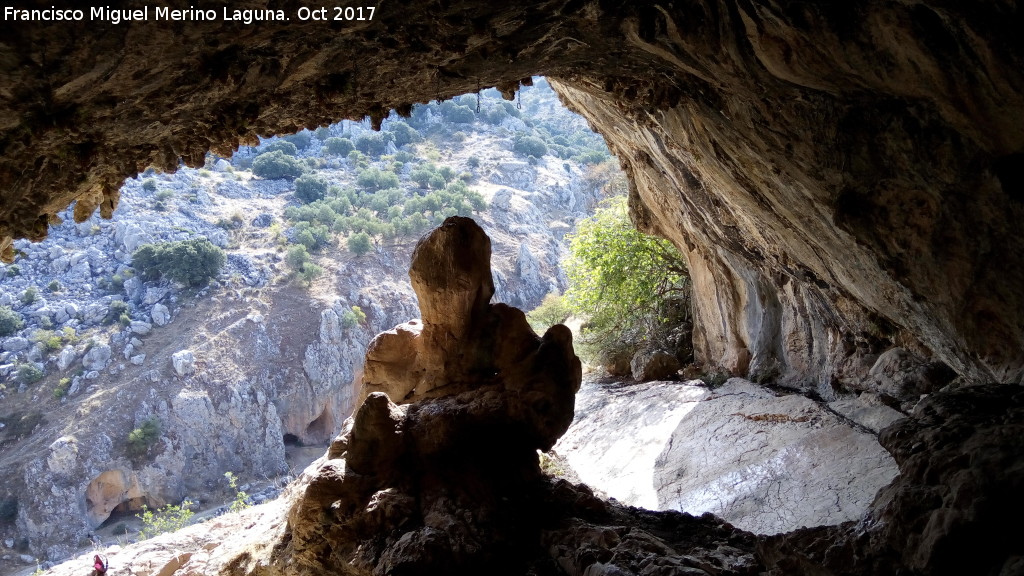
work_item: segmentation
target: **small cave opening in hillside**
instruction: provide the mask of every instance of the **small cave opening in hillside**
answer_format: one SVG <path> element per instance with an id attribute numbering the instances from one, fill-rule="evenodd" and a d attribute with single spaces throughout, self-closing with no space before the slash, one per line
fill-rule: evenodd
<path id="1" fill-rule="evenodd" d="M 329 407 L 326 407 L 318 417 L 308 424 L 303 434 L 306 444 L 323 444 L 329 441 L 337 433 L 340 422 L 337 421 Z"/>
<path id="2" fill-rule="evenodd" d="M 104 471 L 91 481 L 87 487 L 85 493 L 86 516 L 94 527 L 101 526 L 110 519 L 111 515 L 118 513 L 122 516 L 129 516 L 140 511 L 144 504 L 152 509 L 157 507 L 151 497 L 143 492 L 134 473 L 119 469 Z"/>
<path id="3" fill-rule="evenodd" d="M 152 510 L 156 510 L 160 507 L 157 503 L 147 496 L 138 496 L 124 501 L 117 505 L 111 510 L 109 516 L 95 529 L 100 530 L 138 521 L 138 515 L 142 513 L 144 509 Z"/>
<path id="4" fill-rule="evenodd" d="M 294 434 L 289 433 L 285 433 L 283 437 L 283 444 L 287 447 L 302 447 L 303 444 L 299 437 Z"/>

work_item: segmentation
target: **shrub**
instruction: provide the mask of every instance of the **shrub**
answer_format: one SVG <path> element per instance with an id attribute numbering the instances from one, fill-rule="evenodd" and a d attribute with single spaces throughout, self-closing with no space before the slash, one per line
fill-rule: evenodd
<path id="1" fill-rule="evenodd" d="M 293 157 L 297 155 L 297 146 L 289 141 L 282 139 L 278 139 L 260 148 L 260 154 L 272 153 L 277 151 L 281 152 L 285 155 Z"/>
<path id="2" fill-rule="evenodd" d="M 47 287 L 48 291 L 52 293 L 59 292 L 62 288 L 60 282 L 56 280 L 52 280 Z"/>
<path id="3" fill-rule="evenodd" d="M 351 309 L 342 313 L 341 320 L 342 326 L 347 329 L 351 329 L 366 322 L 366 315 L 359 306 L 352 306 Z"/>
<path id="4" fill-rule="evenodd" d="M 143 180 L 142 185 L 141 184 L 142 189 L 150 192 L 154 192 L 157 188 L 156 181 L 151 178 L 147 178 Z"/>
<path id="5" fill-rule="evenodd" d="M 10 336 L 20 330 L 24 327 L 24 322 L 21 315 L 8 306 L 0 306 L 0 337 Z"/>
<path id="6" fill-rule="evenodd" d="M 20 275 L 20 268 L 17 264 L 13 264 L 6 267 L 5 274 L 11 277 L 15 277 Z"/>
<path id="7" fill-rule="evenodd" d="M 347 138 L 342 138 L 335 137 L 331 138 L 328 138 L 325 143 L 327 153 L 333 155 L 342 156 L 346 156 L 355 149 L 355 148 L 351 140 Z"/>
<path id="8" fill-rule="evenodd" d="M 50 330 L 37 330 L 32 336 L 32 341 L 42 343 L 48 352 L 52 352 L 61 349 L 64 343 L 62 336 Z"/>
<path id="9" fill-rule="evenodd" d="M 350 236 L 347 242 L 348 249 L 358 257 L 365 255 L 371 248 L 370 236 L 365 232 L 360 232 L 351 236 Z"/>
<path id="10" fill-rule="evenodd" d="M 121 300 L 113 300 L 110 304 L 107 313 L 102 322 L 105 325 L 110 325 L 117 321 L 121 317 L 128 314 L 129 310 L 129 305 L 125 302 Z"/>
<path id="11" fill-rule="evenodd" d="M 548 147 L 544 142 L 538 138 L 530 136 L 524 136 L 516 141 L 513 145 L 513 151 L 523 156 L 531 156 L 539 158 L 548 153 Z"/>
<path id="12" fill-rule="evenodd" d="M 386 133 L 377 132 L 362 135 L 357 138 L 354 143 L 356 149 L 370 156 L 378 156 L 386 151 L 387 145 L 391 139 L 391 135 Z"/>
<path id="13" fill-rule="evenodd" d="M 323 198 L 326 194 L 328 187 L 328 183 L 326 179 L 320 176 L 309 174 L 305 174 L 295 180 L 295 196 L 304 203 L 310 203 Z"/>
<path id="14" fill-rule="evenodd" d="M 472 156 L 467 159 L 467 165 L 472 168 L 476 168 L 480 166 L 480 162 L 481 163 L 479 158 L 475 156 Z"/>
<path id="15" fill-rule="evenodd" d="M 20 384 L 30 385 L 42 380 L 45 375 L 43 371 L 33 364 L 23 364 L 18 367 L 15 378 Z"/>
<path id="16" fill-rule="evenodd" d="M 53 391 L 53 397 L 58 400 L 64 397 L 68 392 L 71 386 L 72 380 L 70 377 L 64 377 L 60 379 L 58 384 Z"/>
<path id="17" fill-rule="evenodd" d="M 143 245 L 132 256 L 132 266 L 141 273 L 144 279 L 155 279 L 165 275 L 173 280 L 191 286 L 202 286 L 219 273 L 225 262 L 226 257 L 223 251 L 204 238 L 181 241 Z"/>
<path id="18" fill-rule="evenodd" d="M 21 296 L 21 302 L 25 305 L 29 305 L 35 302 L 37 297 L 38 291 L 34 286 L 29 286 Z"/>
<path id="19" fill-rule="evenodd" d="M 302 175 L 304 171 L 303 165 L 298 160 L 279 151 L 261 154 L 253 160 L 252 171 L 255 176 L 266 179 L 294 179 Z"/>
<path id="20" fill-rule="evenodd" d="M 168 505 L 155 511 L 149 510 L 147 506 L 143 505 L 141 514 L 135 516 L 142 520 L 143 526 L 139 533 L 140 539 L 147 539 L 165 533 L 179 530 L 188 524 L 194 514 L 190 508 L 195 504 L 186 498 L 180 505 Z"/>
<path id="21" fill-rule="evenodd" d="M 143 422 L 139 427 L 132 430 L 127 437 L 127 443 L 126 450 L 129 455 L 134 458 L 140 457 L 146 454 L 159 437 L 161 432 L 159 419 L 154 416 Z"/>
<path id="22" fill-rule="evenodd" d="M 457 124 L 471 124 L 475 119 L 475 115 L 474 110 L 466 106 L 458 105 L 454 105 L 445 111 L 445 117 L 449 122 Z"/>
<path id="23" fill-rule="evenodd" d="M 550 326 L 562 323 L 571 315 L 571 310 L 565 302 L 561 295 L 556 292 L 547 294 L 539 305 L 526 315 L 529 322 L 533 329 L 540 334 L 544 333 Z"/>
<path id="24" fill-rule="evenodd" d="M 299 278 L 301 282 L 307 285 L 311 284 L 313 280 L 321 275 L 323 271 L 321 267 L 313 263 L 307 263 L 299 273 Z"/>
<path id="25" fill-rule="evenodd" d="M 294 145 L 298 149 L 305 149 L 312 143 L 312 133 L 305 129 L 294 134 L 283 136 L 280 138 L 283 140 Z"/>
<path id="26" fill-rule="evenodd" d="M 229 513 L 239 512 L 252 506 L 252 503 L 247 493 L 237 488 L 237 479 L 233 473 L 229 471 L 223 475 L 227 478 L 230 489 L 235 492 L 234 498 L 229 508 Z"/>

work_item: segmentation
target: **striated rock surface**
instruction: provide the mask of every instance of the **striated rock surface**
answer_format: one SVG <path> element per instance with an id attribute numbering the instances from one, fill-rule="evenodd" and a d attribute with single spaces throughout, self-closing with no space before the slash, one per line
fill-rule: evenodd
<path id="1" fill-rule="evenodd" d="M 779 396 L 750 382 L 735 378 L 713 391 L 698 383 L 653 382 L 633 385 L 597 382 L 585 384 L 578 397 L 576 420 L 555 448 L 585 483 L 626 504 L 659 510 L 677 510 L 693 514 L 714 513 L 741 529 L 761 534 L 774 534 L 806 526 L 833 525 L 862 517 L 877 492 L 898 474 L 896 463 L 872 435 L 854 427 L 815 402 L 798 395 Z"/>

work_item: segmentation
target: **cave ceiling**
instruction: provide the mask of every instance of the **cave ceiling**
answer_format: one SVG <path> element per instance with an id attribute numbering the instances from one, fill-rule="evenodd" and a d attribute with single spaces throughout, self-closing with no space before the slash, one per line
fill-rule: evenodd
<path id="1" fill-rule="evenodd" d="M 1017 232 L 1024 200 L 1024 21 L 1017 3 L 708 1 L 644 2 L 567 0 L 511 3 L 439 0 L 377 3 L 372 20 L 300 20 L 300 2 L 274 4 L 287 21 L 240 22 L 245 10 L 264 11 L 265 2 L 202 2 L 214 19 L 155 20 L 155 5 L 144 22 L 80 21 L 0 21 L 0 246 L 6 259 L 13 257 L 13 238 L 43 239 L 58 212 L 75 202 L 75 220 L 114 213 L 122 181 L 151 166 L 167 171 L 201 165 L 208 150 L 224 156 L 258 138 L 369 116 L 377 123 L 391 110 L 408 113 L 412 104 L 496 86 L 509 97 L 533 75 L 547 75 L 564 100 L 604 135 L 632 179 L 631 208 L 638 227 L 670 238 L 682 248 L 698 277 L 697 315 L 709 328 L 698 330 L 698 354 L 737 373 L 769 368 L 795 378 L 835 380 L 844 351 L 837 341 L 888 321 L 969 380 L 1020 380 L 1024 374 L 1024 243 Z M 110 9 L 146 9 L 144 2 L 113 2 Z M 25 1 L 16 8 L 47 10 L 51 3 Z"/>

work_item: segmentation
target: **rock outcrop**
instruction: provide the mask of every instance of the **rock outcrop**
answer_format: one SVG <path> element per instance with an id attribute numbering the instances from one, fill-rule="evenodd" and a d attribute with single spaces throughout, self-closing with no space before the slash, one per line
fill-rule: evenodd
<path id="1" fill-rule="evenodd" d="M 879 492 L 866 517 L 837 527 L 810 528 L 768 538 L 759 543 L 759 549 L 774 574 L 842 575 L 869 574 L 884 576 L 907 573 L 932 575 L 969 573 L 984 574 L 1021 574 L 1024 546 L 1011 527 L 1017 526 L 1024 511 L 1024 393 L 1019 386 L 979 386 L 930 396 L 917 407 L 911 416 L 883 430 L 880 440 L 900 466 L 900 476 Z"/>
<path id="2" fill-rule="evenodd" d="M 542 339 L 532 332 L 522 312 L 503 304 L 489 304 L 494 289 L 490 271 L 490 241 L 470 218 L 453 217 L 418 242 L 410 270 L 423 318 L 379 335 L 368 347 L 361 406 L 319 464 L 289 516 L 290 536 L 285 544 L 289 560 L 309 570 L 328 572 L 352 570 L 380 573 L 470 573 L 475 570 L 503 570 L 511 551 L 539 541 L 536 529 L 524 525 L 537 486 L 543 485 L 535 450 L 550 448 L 572 421 L 574 395 L 581 382 L 581 365 L 573 352 L 570 331 L 560 324 L 549 329 Z"/>
<path id="3" fill-rule="evenodd" d="M 709 511 L 739 528 L 759 534 L 774 534 L 808 526 L 833 525 L 862 517 L 877 492 L 897 475 L 897 465 L 872 434 L 849 424 L 823 406 L 797 394 L 779 395 L 736 377 L 711 391 L 699 381 L 692 383 L 652 382 L 644 384 L 586 383 L 578 396 L 576 420 L 554 449 L 586 484 L 626 504 L 658 510 L 676 510 L 698 515 Z"/>

